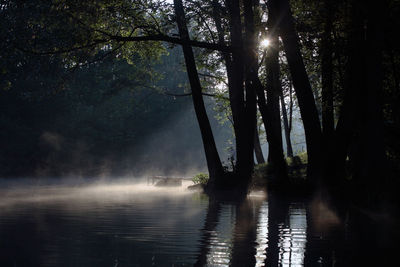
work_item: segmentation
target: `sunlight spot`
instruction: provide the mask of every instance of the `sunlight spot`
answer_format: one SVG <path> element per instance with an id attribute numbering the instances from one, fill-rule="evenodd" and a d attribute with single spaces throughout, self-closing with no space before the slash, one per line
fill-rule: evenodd
<path id="1" fill-rule="evenodd" d="M 260 46 L 264 48 L 267 48 L 270 44 L 270 40 L 268 39 L 264 39 L 260 42 Z"/>

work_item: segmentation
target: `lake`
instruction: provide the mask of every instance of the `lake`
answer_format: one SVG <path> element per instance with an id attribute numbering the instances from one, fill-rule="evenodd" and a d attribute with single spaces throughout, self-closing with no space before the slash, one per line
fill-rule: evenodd
<path id="1" fill-rule="evenodd" d="M 398 233 L 396 224 L 387 216 L 349 207 L 334 208 L 318 194 L 307 199 L 283 197 L 273 193 L 253 192 L 243 201 L 211 199 L 204 194 L 187 190 L 188 182 L 184 182 L 182 187 L 156 187 L 145 180 L 140 182 L 118 179 L 111 182 L 107 180 L 89 182 L 78 180 L 39 180 L 21 179 L 16 182 L 0 181 L 0 266 L 103 266 L 107 267 L 138 266 L 364 266 L 384 266 L 392 260 L 398 258 L 394 252 Z"/>

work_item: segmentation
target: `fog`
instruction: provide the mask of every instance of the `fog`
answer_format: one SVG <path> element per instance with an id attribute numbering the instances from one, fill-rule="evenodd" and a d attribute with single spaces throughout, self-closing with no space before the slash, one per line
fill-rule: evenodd
<path id="1" fill-rule="evenodd" d="M 8 209 L 13 210 L 17 205 L 25 208 L 30 205 L 37 207 L 41 205 L 64 205 L 78 210 L 97 202 L 100 204 L 124 205 L 124 203 L 147 204 L 164 199 L 174 200 L 174 199 L 182 201 L 182 197 L 199 194 L 199 191 L 187 189 L 194 183 L 190 180 L 183 180 L 181 186 L 158 186 L 148 178 L 138 177 L 122 178 L 110 177 L 106 179 L 88 179 L 84 180 L 71 178 L 47 179 L 23 178 L 16 181 L 0 180 L 0 205 L 2 213 Z"/>
<path id="2" fill-rule="evenodd" d="M 195 114 L 191 102 L 186 108 L 177 114 L 173 114 L 168 121 L 164 121 L 158 130 L 143 138 L 142 144 L 129 150 L 126 159 L 126 169 L 133 169 L 138 175 L 157 175 L 192 176 L 200 172 L 207 172 L 207 169 L 202 141 Z M 215 139 L 221 160 L 227 162 L 228 155 L 228 140 L 232 138 L 232 131 L 227 124 L 221 125 L 214 117 L 215 113 L 212 109 L 214 103 L 212 99 L 207 100 L 209 116 Z"/>
<path id="3" fill-rule="evenodd" d="M 0 266 L 73 266 L 78 263 L 82 266 L 113 266 L 138 264 L 142 266 L 160 265 L 166 262 L 177 263 L 182 256 L 187 262 L 196 252 L 196 239 L 203 220 L 205 203 L 196 193 L 185 188 L 192 183 L 188 181 L 178 188 L 158 187 L 147 183 L 145 177 L 109 177 L 100 179 L 89 179 L 83 180 L 79 178 L 38 179 L 23 178 L 18 181 L 0 180 L 0 235 L 5 242 L 0 242 Z"/>
<path id="4" fill-rule="evenodd" d="M 110 140 L 97 141 L 95 133 L 87 132 L 84 128 L 78 129 L 74 132 L 43 128 L 37 136 L 32 134 L 29 143 L 33 144 L 34 150 L 25 144 L 23 139 L 11 142 L 7 155 L 16 155 L 0 159 L 0 177 L 30 176 L 43 177 L 110 177 L 121 176 L 140 177 L 152 175 L 192 176 L 200 172 L 206 172 L 207 169 L 201 137 L 196 118 L 190 98 L 185 97 L 181 100 L 169 96 L 164 100 L 168 101 L 165 105 L 172 107 L 179 105 L 180 109 L 164 116 L 167 118 L 159 122 L 153 114 L 147 118 L 147 129 L 144 134 L 136 135 L 142 131 L 139 124 L 129 126 L 130 131 L 116 140 L 111 134 Z M 220 156 L 223 161 L 227 161 L 228 155 L 227 150 L 228 144 L 227 140 L 232 139 L 232 131 L 228 125 L 221 125 L 214 117 L 215 113 L 212 109 L 214 104 L 213 100 L 209 98 L 206 103 Z M 108 132 L 114 130 L 110 128 L 103 131 L 104 136 L 109 136 Z M 13 144 L 22 144 L 19 148 Z M 146 116 L 144 110 L 141 116 Z"/>

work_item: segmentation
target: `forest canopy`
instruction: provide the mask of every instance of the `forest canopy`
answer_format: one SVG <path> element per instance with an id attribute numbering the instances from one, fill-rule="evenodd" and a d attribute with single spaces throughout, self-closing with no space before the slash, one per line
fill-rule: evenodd
<path id="1" fill-rule="evenodd" d="M 0 158 L 2 166 L 39 163 L 29 160 L 41 158 L 40 153 L 46 153 L 35 141 L 22 143 L 18 140 L 37 140 L 45 117 L 55 119 L 48 124 L 73 136 L 78 128 L 82 135 L 95 139 L 92 146 L 107 149 L 97 144 L 112 136 L 113 149 L 117 151 L 130 140 L 138 140 L 157 128 L 144 126 L 150 122 L 136 117 L 146 111 L 156 113 L 151 117 L 160 124 L 168 113 L 179 112 L 191 97 L 205 157 L 210 178 L 207 187 L 212 189 L 230 186 L 246 187 L 253 171 L 255 151 L 258 164 L 263 161 L 259 149 L 259 135 L 265 135 L 268 145 L 267 162 L 273 167 L 274 177 L 283 183 L 290 181 L 286 157 L 293 157 L 291 129 L 294 108 L 298 108 L 304 128 L 307 151 L 307 178 L 311 185 L 326 184 L 339 190 L 345 185 L 361 188 L 361 194 L 369 194 L 377 186 L 385 190 L 397 183 L 399 160 L 399 88 L 399 43 L 394 37 L 399 27 L 399 2 L 394 0 L 376 1 L 291 0 L 243 1 L 238 0 L 172 1 L 141 0 L 85 1 L 60 0 L 56 1 L 2 1 L 1 12 L 1 114 L 0 121 L 8 130 L 1 135 L 3 150 Z M 228 169 L 221 160 L 221 140 L 216 137 L 214 117 L 205 106 L 210 99 L 222 107 L 217 115 L 231 122 L 234 136 L 232 166 Z M 151 107 L 136 109 L 142 97 L 151 91 L 162 92 L 161 96 L 152 96 Z M 163 109 L 165 98 L 177 97 L 179 104 Z M 184 67 L 171 61 L 171 56 L 184 61 Z M 131 99 L 125 94 L 135 94 Z M 130 129 L 135 125 L 141 129 Z"/>

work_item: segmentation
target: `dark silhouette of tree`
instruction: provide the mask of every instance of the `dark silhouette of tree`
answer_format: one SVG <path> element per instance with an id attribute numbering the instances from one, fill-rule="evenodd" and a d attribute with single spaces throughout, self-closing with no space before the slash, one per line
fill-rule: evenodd
<path id="1" fill-rule="evenodd" d="M 192 92 L 192 97 L 194 106 L 202 137 L 210 178 L 208 186 L 214 186 L 217 178 L 223 176 L 223 168 L 220 160 L 211 128 L 204 105 L 202 94 L 202 90 L 195 62 L 194 54 L 190 45 L 189 44 L 189 33 L 186 24 L 185 14 L 183 9 L 182 0 L 174 0 L 175 13 L 181 39 L 183 42 L 182 47 L 185 59 L 186 67 Z"/>
<path id="2" fill-rule="evenodd" d="M 293 150 L 290 135 L 291 130 L 291 126 L 290 126 L 287 113 L 286 106 L 284 99 L 283 93 L 281 90 L 280 100 L 282 112 L 282 116 L 284 129 L 286 145 L 287 149 L 287 156 L 289 157 L 293 157 Z"/>
<path id="3" fill-rule="evenodd" d="M 321 90 L 322 100 L 322 125 L 324 142 L 324 146 L 325 150 L 329 150 L 327 146 L 330 141 L 332 141 L 332 138 L 334 130 L 334 114 L 333 91 L 333 61 L 332 57 L 333 52 L 332 37 L 332 17 L 334 16 L 332 6 L 332 1 L 326 0 L 324 2 L 323 17 L 325 17 L 324 28 L 323 33 L 321 39 L 321 70 L 322 86 Z"/>
<path id="4" fill-rule="evenodd" d="M 217 200 L 213 199 L 209 199 L 209 202 L 206 216 L 202 230 L 201 247 L 196 262 L 193 266 L 205 266 L 207 263 L 207 256 L 210 250 L 210 242 L 213 233 L 218 225 L 221 209 L 221 203 Z"/>
<path id="5" fill-rule="evenodd" d="M 348 47 L 348 64 L 346 76 L 347 81 L 343 103 L 336 131 L 337 137 L 335 155 L 335 166 L 340 170 L 344 171 L 346 156 L 350 157 L 353 167 L 352 172 L 360 190 L 367 194 L 371 191 L 373 177 L 382 176 L 387 179 L 385 173 L 387 169 L 384 148 L 382 109 L 382 65 L 383 33 L 380 29 L 382 21 L 378 19 L 384 17 L 385 11 L 385 1 L 375 9 L 371 4 L 353 0 L 351 9 L 352 17 Z M 381 181 L 380 186 L 387 182 Z M 368 142 L 369 146 L 364 146 Z"/>
<path id="6" fill-rule="evenodd" d="M 305 68 L 299 45 L 298 36 L 295 30 L 292 16 L 288 0 L 279 1 L 271 0 L 271 8 L 277 15 L 280 19 L 279 24 L 279 34 L 282 38 L 283 44 L 288 62 L 290 71 L 297 97 L 304 126 L 307 146 L 308 158 L 308 170 L 309 177 L 315 180 L 321 175 L 321 164 L 320 159 L 322 136 L 320 123 L 316 106 L 310 83 Z"/>
<path id="7" fill-rule="evenodd" d="M 399 62 L 398 43 L 393 38 L 397 24 L 398 2 L 388 0 L 374 6 L 369 2 L 353 1 L 298 1 L 278 0 L 260 1 L 219 0 L 199 1 L 177 1 L 173 4 L 163 1 L 100 0 L 95 2 L 73 1 L 42 2 L 38 1 L 8 1 L 1 6 L 2 25 L 14 25 L 0 29 L 2 40 L 1 89 L 30 87 L 18 80 L 22 69 L 31 75 L 25 81 L 37 81 L 31 77 L 46 75 L 24 68 L 35 64 L 52 66 L 57 62 L 60 80 L 74 72 L 80 73 L 109 58 L 123 59 L 132 64 L 139 58 L 153 62 L 166 51 L 168 45 L 182 45 L 191 92 L 166 92 L 175 96 L 191 95 L 197 116 L 210 175 L 210 187 L 218 181 L 222 188 L 231 185 L 245 189 L 253 170 L 255 151 L 258 163 L 262 161 L 256 130 L 257 105 L 261 115 L 269 147 L 268 161 L 281 179 L 287 178 L 283 148 L 281 118 L 283 122 L 288 157 L 293 156 L 290 137 L 294 102 L 298 103 L 306 138 L 308 158 L 308 178 L 317 184 L 325 180 L 331 186 L 354 184 L 372 191 L 380 170 L 387 170 L 387 156 L 395 166 L 399 159 L 397 134 L 399 122 L 398 109 L 395 104 L 399 97 L 399 79 L 397 71 Z M 225 100 L 233 119 L 235 165 L 228 175 L 222 165 L 204 105 L 203 96 L 213 96 Z M 16 106 L 36 94 L 24 89 L 23 93 L 5 92 Z M 259 38 L 267 34 L 271 44 L 264 56 L 259 56 Z M 49 94 L 48 87 L 35 84 L 34 90 Z M 133 84 L 134 77 L 125 80 L 119 79 L 120 83 Z M 97 133 L 103 128 L 88 122 Z M 284 99 L 289 96 L 290 100 L 287 112 Z M 118 92 L 114 89 L 103 93 L 112 95 Z M 21 109 L 27 110 L 34 107 L 28 105 Z M 295 94 L 290 93 L 292 81 Z"/>
<path id="8" fill-rule="evenodd" d="M 267 138 L 269 145 L 269 153 L 268 160 L 273 164 L 279 179 L 286 179 L 287 177 L 286 162 L 284 158 L 283 149 L 281 124 L 281 120 L 279 104 L 279 98 L 282 93 L 281 81 L 280 78 L 279 55 L 278 26 L 278 15 L 277 10 L 273 8 L 273 3 L 269 1 L 268 8 L 268 36 L 270 43 L 267 53 L 266 59 L 267 79 L 267 108 L 269 116 L 266 122 L 266 128 Z"/>
<path id="9" fill-rule="evenodd" d="M 260 141 L 259 134 L 257 127 L 257 125 L 254 134 L 254 149 L 257 162 L 259 164 L 265 163 L 265 161 L 262 150 Z"/>

